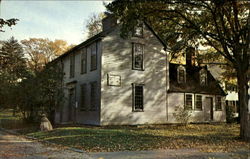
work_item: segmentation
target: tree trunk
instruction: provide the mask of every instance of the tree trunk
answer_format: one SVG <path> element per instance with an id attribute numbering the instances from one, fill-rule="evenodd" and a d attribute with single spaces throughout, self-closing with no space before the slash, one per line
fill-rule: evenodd
<path id="1" fill-rule="evenodd" d="M 240 136 L 244 141 L 250 140 L 250 127 L 249 129 L 250 123 L 249 119 L 248 106 L 248 86 L 247 75 L 247 71 L 243 71 L 239 69 L 237 72 L 237 78 L 239 91 L 238 95 L 240 110 Z"/>

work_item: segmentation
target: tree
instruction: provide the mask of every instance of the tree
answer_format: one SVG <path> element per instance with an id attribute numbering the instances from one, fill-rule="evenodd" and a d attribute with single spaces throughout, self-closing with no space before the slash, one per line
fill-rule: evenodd
<path id="1" fill-rule="evenodd" d="M 86 27 L 88 31 L 88 38 L 90 38 L 99 33 L 102 31 L 102 19 L 104 18 L 104 14 L 103 13 L 99 13 L 99 14 L 94 13 L 90 15 L 88 20 L 86 22 Z"/>
<path id="2" fill-rule="evenodd" d="M 16 108 L 16 104 L 14 99 L 16 98 L 16 94 L 14 93 L 16 85 L 24 78 L 25 78 L 26 70 L 26 63 L 22 47 L 14 37 L 12 37 L 8 40 L 3 42 L 3 45 L 0 51 L 0 105 L 3 107 L 12 107 Z"/>
<path id="3" fill-rule="evenodd" d="M 59 107 L 63 99 L 62 83 L 62 79 L 63 75 L 61 68 L 57 65 L 49 63 L 46 66 L 43 70 L 34 74 L 31 73 L 29 77 L 23 80 L 18 87 L 18 91 L 17 93 L 19 98 L 17 99 L 20 104 L 20 110 L 22 113 L 25 120 L 32 122 L 32 121 L 36 121 L 40 120 L 38 118 L 41 114 L 45 113 L 50 116 L 49 117 L 52 122 L 54 118 L 54 112 L 57 107 Z"/>
<path id="4" fill-rule="evenodd" d="M 0 18 L 0 32 L 4 32 L 4 30 L 2 28 L 7 25 L 8 26 L 10 27 L 17 24 L 17 20 L 18 22 L 19 20 L 15 18 L 4 20 L 6 19 Z"/>
<path id="5" fill-rule="evenodd" d="M 29 67 L 36 72 L 38 72 L 42 70 L 46 64 L 62 54 L 74 46 L 72 45 L 68 45 L 66 41 L 62 40 L 60 40 L 50 41 L 49 39 L 35 38 L 31 38 L 28 40 L 22 40 L 21 43 L 23 44 L 25 52 L 29 59 L 28 62 Z"/>
<path id="6" fill-rule="evenodd" d="M 249 72 L 250 50 L 250 5 L 248 1 L 226 0 L 213 0 L 209 1 L 197 0 L 198 1 L 190 0 L 177 0 L 173 1 L 165 0 L 154 1 L 148 0 L 116 0 L 107 5 L 107 9 L 118 17 L 122 24 L 122 28 L 121 29 L 123 37 L 129 36 L 129 32 L 138 24 L 138 20 L 144 21 L 151 25 L 157 33 L 161 35 L 168 45 L 168 52 L 173 53 L 190 45 L 196 46 L 196 47 L 201 45 L 207 48 L 213 48 L 216 52 L 218 54 L 222 55 L 235 70 L 237 74 L 237 83 L 239 90 L 239 101 L 241 118 L 240 127 L 240 136 L 247 141 L 248 127 L 248 112 L 247 108 L 248 98 L 247 90 L 248 90 L 247 77 Z"/>

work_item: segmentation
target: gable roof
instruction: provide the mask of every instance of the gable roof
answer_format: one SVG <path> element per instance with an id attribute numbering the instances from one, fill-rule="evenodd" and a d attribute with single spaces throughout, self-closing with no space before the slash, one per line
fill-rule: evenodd
<path id="1" fill-rule="evenodd" d="M 58 57 L 51 62 L 53 62 L 57 61 L 62 58 L 65 57 L 74 51 L 82 47 L 84 47 L 100 39 L 101 39 L 106 36 L 115 29 L 114 28 L 114 27 L 111 28 L 105 31 L 103 31 L 92 37 L 83 42 L 67 51 L 63 54 Z M 166 48 L 166 45 L 160 36 L 158 35 L 157 34 L 150 25 L 145 22 L 144 23 L 146 27 L 147 25 L 147 27 L 160 42 L 163 46 L 165 51 Z M 120 25 L 116 25 L 115 27 L 119 26 Z"/>
<path id="2" fill-rule="evenodd" d="M 185 67 L 186 71 L 186 82 L 184 83 L 178 83 L 177 76 L 177 68 L 181 65 L 177 64 L 170 63 L 169 66 L 170 85 L 169 92 L 174 92 L 191 93 L 204 94 L 221 95 L 225 96 L 226 95 L 225 93 L 219 84 L 218 81 L 216 81 L 212 75 L 207 69 L 208 68 L 204 67 L 192 66 L 187 68 L 187 66 L 186 65 L 182 65 Z M 204 85 L 200 85 L 199 71 L 203 68 L 207 71 L 207 84 L 203 86 Z"/>

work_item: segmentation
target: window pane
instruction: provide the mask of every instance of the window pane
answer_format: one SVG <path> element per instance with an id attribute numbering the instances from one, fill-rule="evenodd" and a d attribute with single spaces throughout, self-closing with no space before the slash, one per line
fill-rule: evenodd
<path id="1" fill-rule="evenodd" d="M 134 88 L 134 110 L 143 110 L 143 86 L 135 85 Z"/>
<path id="2" fill-rule="evenodd" d="M 184 83 L 184 79 L 185 81 L 184 76 L 185 74 L 184 70 L 179 70 L 179 81 L 180 83 Z"/>
<path id="3" fill-rule="evenodd" d="M 221 99 L 221 97 L 217 97 L 216 100 L 217 98 L 216 103 L 216 110 L 222 110 Z"/>
<path id="4" fill-rule="evenodd" d="M 192 95 L 187 94 L 186 96 L 185 103 L 185 109 L 190 110 L 192 110 Z"/>
<path id="5" fill-rule="evenodd" d="M 91 70 L 96 70 L 97 68 L 97 43 L 93 43 L 95 44 L 92 44 L 91 49 Z"/>
<path id="6" fill-rule="evenodd" d="M 84 85 L 81 85 L 81 106 L 80 110 L 84 110 L 82 111 L 86 110 L 86 84 L 82 84 Z"/>
<path id="7" fill-rule="evenodd" d="M 92 84 L 91 82 L 91 106 L 90 110 L 96 110 L 97 105 L 96 107 L 97 101 L 97 82 L 93 82 Z"/>
<path id="8" fill-rule="evenodd" d="M 143 45 L 141 44 L 134 44 L 133 55 L 133 69 L 138 69 L 142 70 L 143 68 Z"/>
<path id="9" fill-rule="evenodd" d="M 202 96 L 200 95 L 196 95 L 196 110 L 202 110 Z"/>
<path id="10" fill-rule="evenodd" d="M 87 54 L 86 49 L 85 47 L 82 53 L 81 60 L 81 72 L 82 74 L 87 72 Z"/>
<path id="11" fill-rule="evenodd" d="M 74 77 L 75 65 L 75 57 L 76 56 L 72 55 L 70 57 L 70 76 L 71 78 Z"/>
<path id="12" fill-rule="evenodd" d="M 207 83 L 207 71 L 203 69 L 200 71 L 200 84 L 202 85 L 206 85 Z"/>

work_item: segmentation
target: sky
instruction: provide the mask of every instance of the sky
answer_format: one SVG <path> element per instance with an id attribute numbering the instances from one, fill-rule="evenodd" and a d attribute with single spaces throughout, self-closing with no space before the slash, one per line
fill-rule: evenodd
<path id="1" fill-rule="evenodd" d="M 13 36 L 17 39 L 20 40 L 32 38 L 47 38 L 51 40 L 60 39 L 67 41 L 70 44 L 78 44 L 87 39 L 87 31 L 85 27 L 86 21 L 91 14 L 96 13 L 105 12 L 105 7 L 103 4 L 103 0 L 95 1 L 97 0 L 83 0 L 79 1 L 73 0 L 69 1 L 49 0 L 42 0 L 38 1 L 34 0 L 2 0 L 0 6 L 0 17 L 5 19 L 14 18 L 20 19 L 19 20 L 16 25 L 11 27 L 4 27 L 5 32 L 0 33 L 0 40 L 6 40 Z"/>

